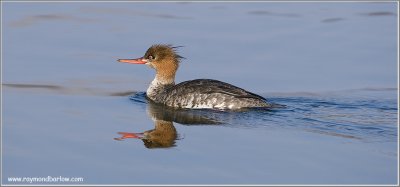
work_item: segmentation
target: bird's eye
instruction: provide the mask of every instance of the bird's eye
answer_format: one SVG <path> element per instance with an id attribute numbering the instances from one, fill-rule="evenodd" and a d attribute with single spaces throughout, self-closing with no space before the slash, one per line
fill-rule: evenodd
<path id="1" fill-rule="evenodd" d="M 153 60 L 155 58 L 151 55 L 149 55 L 148 58 L 149 60 Z"/>

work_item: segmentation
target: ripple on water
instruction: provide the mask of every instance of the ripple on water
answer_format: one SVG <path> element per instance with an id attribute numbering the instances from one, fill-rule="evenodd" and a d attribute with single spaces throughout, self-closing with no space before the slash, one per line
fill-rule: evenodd
<path id="1" fill-rule="evenodd" d="M 282 128 L 299 129 L 311 132 L 347 138 L 360 139 L 364 141 L 389 141 L 393 142 L 397 141 L 397 107 L 396 92 L 391 90 L 365 91 L 361 90 L 360 92 L 369 92 L 369 97 L 358 97 L 357 94 L 345 92 L 341 94 L 332 96 L 324 95 L 276 97 L 268 97 L 269 102 L 285 105 L 285 107 L 278 107 L 270 109 L 257 109 L 236 111 L 196 110 L 189 110 L 185 109 L 177 110 L 169 108 L 163 108 L 161 113 L 174 116 L 167 119 L 186 125 L 215 124 L 236 128 Z M 138 92 L 130 97 L 131 100 L 139 104 L 147 103 L 148 106 L 153 104 L 147 100 L 144 92 Z M 382 93 L 376 93 L 384 91 L 385 99 L 381 97 Z M 199 119 L 193 123 L 192 119 Z"/>

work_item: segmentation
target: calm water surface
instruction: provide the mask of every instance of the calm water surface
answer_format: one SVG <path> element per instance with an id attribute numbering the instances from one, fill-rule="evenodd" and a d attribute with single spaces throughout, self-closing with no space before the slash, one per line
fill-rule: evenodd
<path id="1" fill-rule="evenodd" d="M 26 182 L 11 182 L 10 177 L 81 177 L 85 179 L 78 184 L 396 184 L 398 173 L 398 140 L 397 31 L 398 12 L 396 3 L 3 3 L 2 120 L 2 184 L 31 184 Z M 260 94 L 278 106 L 268 110 L 256 109 L 239 111 L 175 110 L 146 101 L 144 93 L 155 72 L 144 66 L 115 63 L 118 58 L 140 57 L 150 45 L 156 43 L 169 43 L 186 46 L 178 50 L 187 59 L 182 62 L 176 82 L 198 78 L 212 78 L 228 82 Z M 57 183 L 35 182 L 34 184 L 63 184 Z"/>

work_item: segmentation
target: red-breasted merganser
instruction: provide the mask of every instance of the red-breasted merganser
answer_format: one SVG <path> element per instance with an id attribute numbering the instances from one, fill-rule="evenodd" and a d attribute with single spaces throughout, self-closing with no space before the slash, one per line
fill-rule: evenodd
<path id="1" fill-rule="evenodd" d="M 154 102 L 177 108 L 216 109 L 224 110 L 229 109 L 233 110 L 243 108 L 264 107 L 268 107 L 272 106 L 266 101 L 266 99 L 258 95 L 224 82 L 208 79 L 197 79 L 183 82 L 175 85 L 175 76 L 179 66 L 180 61 L 183 57 L 177 54 L 176 47 L 172 47 L 171 45 L 152 45 L 147 51 L 143 57 L 135 59 L 119 59 L 118 62 L 121 62 L 135 64 L 145 64 L 156 70 L 156 74 L 155 78 L 151 83 L 146 93 L 147 97 Z"/>

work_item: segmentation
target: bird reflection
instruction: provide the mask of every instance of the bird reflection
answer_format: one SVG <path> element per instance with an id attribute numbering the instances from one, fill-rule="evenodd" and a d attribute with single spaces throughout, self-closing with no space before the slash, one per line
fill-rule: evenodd
<path id="1" fill-rule="evenodd" d="M 123 140 L 129 138 L 140 139 L 143 141 L 146 148 L 166 148 L 175 146 L 175 140 L 178 138 L 177 133 L 175 128 L 172 122 L 170 121 L 159 120 L 155 120 L 155 128 L 144 132 L 142 133 L 137 133 L 119 132 L 118 134 L 122 135 L 122 136 L 118 138 L 113 138 L 116 140 Z"/>
<path id="2" fill-rule="evenodd" d="M 157 104 L 150 101 L 147 104 L 147 112 L 148 114 L 154 122 L 156 128 L 149 130 L 145 131 L 141 133 L 123 132 L 117 132 L 122 136 L 114 139 L 119 141 L 127 139 L 139 139 L 143 141 L 145 147 L 150 149 L 155 148 L 168 148 L 176 146 L 175 143 L 179 136 L 174 126 L 173 121 L 185 125 L 216 125 L 221 123 L 211 117 L 207 111 L 203 110 L 176 109 L 166 106 Z"/>

